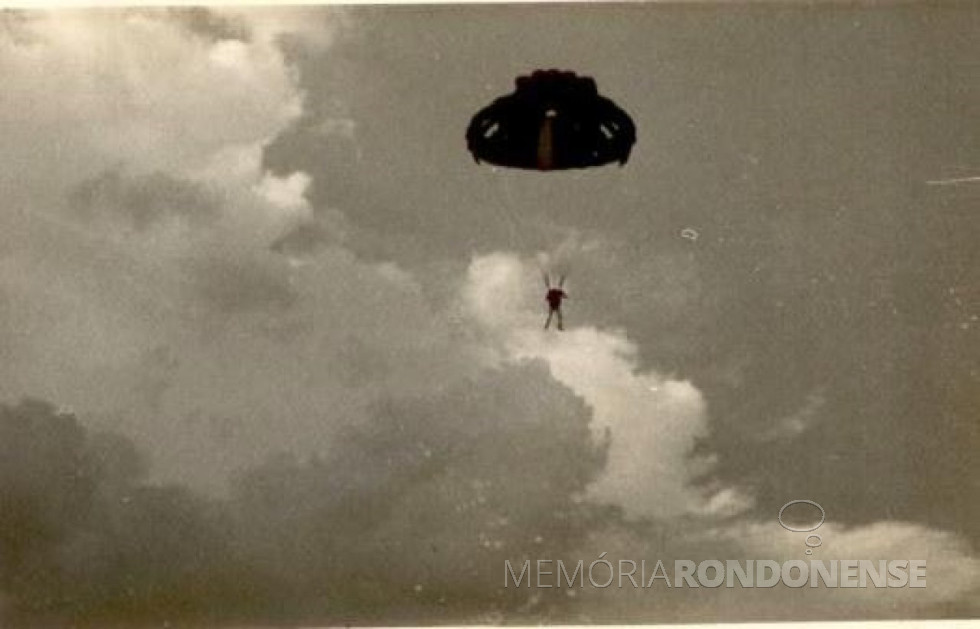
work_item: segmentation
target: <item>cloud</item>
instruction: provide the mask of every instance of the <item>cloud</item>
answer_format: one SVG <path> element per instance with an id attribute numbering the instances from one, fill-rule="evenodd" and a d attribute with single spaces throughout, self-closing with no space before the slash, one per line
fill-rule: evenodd
<path id="1" fill-rule="evenodd" d="M 231 145 L 263 144 L 300 113 L 301 96 L 274 40 L 280 31 L 267 24 L 250 24 L 254 34 L 247 41 L 233 38 L 213 40 L 195 37 L 165 11 L 125 11 L 87 12 L 62 11 L 32 14 L 26 25 L 32 35 L 27 44 L 8 38 L 2 39 L 2 68 L 10 89 L 2 128 L 11 148 L 9 178 L 86 178 L 121 162 L 137 173 L 162 171 L 177 175 L 198 172 L 218 150 Z M 114 37 L 104 37 L 107 28 L 113 31 Z"/>
<path id="2" fill-rule="evenodd" d="M 632 516 L 671 517 L 705 508 L 702 493 L 692 487 L 692 480 L 708 463 L 694 454 L 695 443 L 707 433 L 707 413 L 702 395 L 690 382 L 671 379 L 655 372 L 639 370 L 635 346 L 621 330 L 601 330 L 585 325 L 570 325 L 564 333 L 541 331 L 543 308 L 533 306 L 542 296 L 536 266 L 512 254 L 496 253 L 472 259 L 461 294 L 464 308 L 492 336 L 497 355 L 490 357 L 504 362 L 537 359 L 546 361 L 553 377 L 583 398 L 593 411 L 591 427 L 599 435 L 609 433 L 609 459 L 602 475 L 589 488 L 590 499 L 616 504 Z M 566 305 L 569 319 L 575 316 L 574 282 L 567 287 L 571 296 Z"/>
<path id="3" fill-rule="evenodd" d="M 918 524 L 898 521 L 880 521 L 862 526 L 847 526 L 828 521 L 814 532 L 821 536 L 811 542 L 820 544 L 807 559 L 867 559 L 875 561 L 883 559 L 924 559 L 928 562 L 926 591 L 902 590 L 893 593 L 909 605 L 924 606 L 955 600 L 980 588 L 980 562 L 965 538 L 950 532 Z M 802 557 L 806 533 L 795 533 L 763 523 L 745 521 L 725 529 L 713 529 L 704 533 L 704 537 L 716 535 L 719 541 L 735 542 L 746 555 L 765 556 L 781 562 Z M 871 589 L 863 589 L 859 594 L 870 599 L 884 598 L 883 593 Z"/>
<path id="4" fill-rule="evenodd" d="M 300 42 L 329 42 L 334 27 L 322 17 L 299 20 L 288 11 L 267 15 L 253 11 L 112 10 L 93 12 L 65 11 L 26 13 L 15 24 L 24 37 L 0 36 L 0 63 L 9 87 L 0 122 L 9 149 L 2 176 L 14 211 L 4 217 L 6 235 L 17 230 L 41 231 L 40 221 L 48 227 L 50 242 L 81 235 L 105 246 L 105 257 L 121 255 L 165 264 L 220 242 L 223 247 L 264 247 L 311 216 L 303 194 L 310 178 L 299 172 L 274 177 L 262 168 L 262 148 L 301 114 L 303 97 L 279 41 L 296 25 Z M 10 238 L 9 246 L 17 250 L 37 246 L 40 236 L 23 243 Z M 81 225 L 63 225 L 67 198 L 67 216 L 84 219 Z"/>
<path id="5" fill-rule="evenodd" d="M 117 170 L 106 172 L 98 176 L 80 183 L 69 192 L 69 205 L 82 217 L 89 220 L 102 219 L 109 225 L 122 223 L 126 227 L 142 230 L 162 221 L 178 219 L 197 224 L 215 218 L 219 203 L 203 186 L 171 177 L 164 173 L 158 173 L 127 177 Z"/>
<path id="6" fill-rule="evenodd" d="M 815 422 L 819 421 L 819 416 L 826 402 L 826 398 L 818 393 L 812 393 L 806 400 L 802 407 L 795 412 L 779 420 L 777 424 L 761 434 L 759 439 L 767 442 L 792 439 L 799 436 L 805 431 L 814 427 Z"/>
<path id="7" fill-rule="evenodd" d="M 594 527 L 585 544 L 563 558 L 572 565 L 579 559 L 590 562 L 602 553 L 617 569 L 619 560 L 636 561 L 638 582 L 641 561 L 645 561 L 648 580 L 657 561 L 662 561 L 673 586 L 669 589 L 662 579 L 649 588 L 634 588 L 626 578 L 622 589 L 615 583 L 607 589 L 584 587 L 571 598 L 541 591 L 532 608 L 537 616 L 564 623 L 684 622 L 716 623 L 721 622 L 806 621 L 897 620 L 973 617 L 978 611 L 974 602 L 980 583 L 980 560 L 965 537 L 941 529 L 904 522 L 882 521 L 854 528 L 829 521 L 816 531 L 823 538 L 810 556 L 805 555 L 804 533 L 792 533 L 779 526 L 774 514 L 770 521 L 759 521 L 743 515 L 736 518 L 696 518 L 626 527 L 610 521 Z M 751 559 L 781 562 L 793 560 L 893 560 L 926 559 L 926 588 L 790 588 L 780 584 L 773 588 L 679 587 L 673 577 L 675 561 L 734 560 L 744 562 Z"/>
<path id="8" fill-rule="evenodd" d="M 411 623 L 486 620 L 579 622 L 759 620 L 917 618 L 977 613 L 969 603 L 980 587 L 980 561 L 963 537 L 919 525 L 889 521 L 856 528 L 825 522 L 814 559 L 926 559 L 926 589 L 734 588 L 633 588 L 503 589 L 499 581 L 506 559 L 519 566 L 525 558 L 589 562 L 602 553 L 611 560 L 664 561 L 672 575 L 673 559 L 770 559 L 780 562 L 804 557 L 803 534 L 786 531 L 774 521 L 691 519 L 624 522 L 612 511 L 577 499 L 601 471 L 608 453 L 595 444 L 587 402 L 553 381 L 544 359 L 499 368 L 484 368 L 474 378 L 425 395 L 391 397 L 375 407 L 369 421 L 346 431 L 326 457 L 273 457 L 241 474 L 227 499 L 209 499 L 185 487 L 147 482 L 145 462 L 128 439 L 88 430 L 72 415 L 38 400 L 0 406 L 0 521 L 0 620 L 19 626 L 45 626 L 63 621 L 139 625 L 149 622 L 261 623 L 336 622 L 353 619 Z"/>
<path id="9" fill-rule="evenodd" d="M 249 575 L 229 549 L 228 526 L 218 508 L 183 488 L 145 484 L 143 461 L 130 441 L 115 435 L 88 432 L 72 414 L 59 412 L 48 403 L 28 400 L 15 405 L 0 405 L 0 449 L 3 455 L 0 470 L 0 504 L 4 505 L 0 519 L 0 591 L 5 605 L 0 606 L 0 621 L 21 626 L 42 626 L 85 618 L 89 622 L 120 622 L 137 625 L 166 615 L 202 619 L 218 609 L 226 613 L 248 603 L 244 592 L 236 588 L 236 583 L 249 582 Z"/>
<path id="10" fill-rule="evenodd" d="M 263 167 L 263 147 L 299 117 L 304 97 L 285 49 L 326 51 L 344 19 L 337 11 L 221 9 L 217 11 L 109 10 L 102 12 L 17 13 L 3 19 L 12 25 L 0 35 L 0 62 L 10 96 L 0 107 L 7 152 L 1 177 L 12 211 L 0 216 L 0 249 L 6 257 L 0 274 L 3 395 L 13 399 L 25 394 L 64 401 L 99 425 L 117 428 L 150 448 L 155 478 L 179 478 L 197 486 L 222 487 L 230 471 L 260 461 L 269 450 L 322 448 L 337 423 L 357 420 L 387 372 L 395 382 L 408 371 L 405 347 L 415 342 L 441 351 L 437 326 L 415 324 L 432 319 L 428 308 L 393 266 L 363 265 L 331 241 L 336 222 L 314 217 L 306 195 L 311 179 L 301 171 L 273 174 Z M 347 339 L 362 337 L 374 327 L 391 331 L 361 344 L 377 359 L 361 363 L 366 372 L 342 362 Z M 317 226 L 315 247 L 296 246 L 287 236 Z M 417 340 L 400 338 L 398 321 L 434 331 Z M 166 369 L 148 367 L 161 352 L 174 358 Z M 399 315 L 385 314 L 391 299 L 401 302 Z M 342 417 L 325 421 L 325 408 Z"/>
<path id="11" fill-rule="evenodd" d="M 954 533 L 918 524 L 895 521 L 879 521 L 864 526 L 848 527 L 829 522 L 818 528 L 820 546 L 809 556 L 803 555 L 805 533 L 793 533 L 766 523 L 741 522 L 722 529 L 710 529 L 698 536 L 707 543 L 731 544 L 728 551 L 744 558 L 768 558 L 781 562 L 797 559 L 847 560 L 927 560 L 926 588 L 866 588 L 840 589 L 818 588 L 805 594 L 785 590 L 766 596 L 758 593 L 745 603 L 743 613 L 769 616 L 778 604 L 790 605 L 793 614 L 782 615 L 784 619 L 796 618 L 805 613 L 807 617 L 832 619 L 858 616 L 869 618 L 906 618 L 947 616 L 960 602 L 972 600 L 980 589 L 980 561 L 966 539 Z M 953 611 L 952 615 L 960 615 L 964 611 Z"/>
<path id="12" fill-rule="evenodd" d="M 499 570 L 505 559 L 535 552 L 565 552 L 579 543 L 601 510 L 574 500 L 603 465 L 604 451 L 591 439 L 588 410 L 579 398 L 554 382 L 540 361 L 500 369 L 484 368 L 466 380 L 429 392 L 380 400 L 364 423 L 348 426 L 321 456 L 275 456 L 241 474 L 226 500 L 210 499 L 186 487 L 146 482 L 144 463 L 126 438 L 93 435 L 72 416 L 38 401 L 0 407 L 0 503 L 5 504 L 0 545 L 0 589 L 7 603 L 0 620 L 26 626 L 64 620 L 136 624 L 153 620 L 227 622 L 245 617 L 251 622 L 295 622 L 305 619 L 375 618 L 416 622 L 435 616 L 462 621 L 475 609 L 512 610 L 524 604 L 524 593 L 499 591 Z"/>
<path id="13" fill-rule="evenodd" d="M 223 259 L 208 257 L 190 262 L 189 275 L 193 277 L 195 293 L 219 310 L 230 314 L 262 308 L 282 309 L 294 303 L 297 297 L 289 282 L 289 267 L 285 261 L 268 255 L 257 255 L 249 258 L 240 255 Z"/>

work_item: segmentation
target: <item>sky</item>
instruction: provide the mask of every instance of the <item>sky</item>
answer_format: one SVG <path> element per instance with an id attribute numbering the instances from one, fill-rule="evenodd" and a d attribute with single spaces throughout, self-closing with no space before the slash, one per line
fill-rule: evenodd
<path id="1" fill-rule="evenodd" d="M 4 11 L 0 16 L 0 138 L 0 502 L 0 620 L 26 625 L 183 622 L 273 624 L 605 623 L 974 618 L 980 615 L 980 440 L 978 138 L 980 8 L 970 5 L 636 4 L 625 5 L 399 6 Z M 928 559 L 927 589 L 727 589 L 520 591 L 501 587 L 505 561 L 625 559 L 803 559 L 804 536 L 778 526 L 780 507 L 805 498 L 823 507 L 821 559 Z M 589 75 L 637 124 L 637 141 L 627 165 L 566 172 L 515 171 L 474 163 L 464 141 L 470 117 L 539 67 Z M 565 332 L 544 331 L 543 272 L 566 276 Z"/>

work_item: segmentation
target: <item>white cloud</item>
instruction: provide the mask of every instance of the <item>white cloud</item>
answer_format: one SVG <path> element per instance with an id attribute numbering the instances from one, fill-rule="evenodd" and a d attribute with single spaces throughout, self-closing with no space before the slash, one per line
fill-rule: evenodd
<path id="1" fill-rule="evenodd" d="M 243 40 L 206 38 L 162 11 L 105 11 L 36 13 L 17 27 L 28 36 L 0 37 L 0 71 L 6 85 L 0 107 L 0 132 L 5 136 L 5 160 L 0 179 L 14 210 L 0 215 L 0 247 L 8 256 L 0 273 L 0 341 L 5 349 L 0 396 L 34 395 L 72 405 L 88 422 L 110 422 L 153 452 L 157 474 L 168 478 L 221 485 L 225 473 L 280 449 L 306 451 L 322 446 L 334 427 L 323 421 L 323 412 L 354 422 L 378 387 L 411 371 L 402 357 L 438 350 L 440 331 L 407 274 L 391 264 L 375 268 L 334 247 L 299 269 L 268 249 L 275 240 L 313 215 L 305 195 L 311 179 L 301 171 L 276 177 L 262 168 L 262 148 L 301 114 L 303 95 L 279 44 L 285 36 L 319 48 L 328 45 L 337 25 L 304 11 L 221 10 L 221 15 L 245 24 Z M 167 212 L 175 199 L 202 199 L 209 221 L 185 221 L 197 208 L 177 207 L 174 220 L 150 221 L 140 230 L 126 224 L 128 205 L 144 199 L 146 181 L 166 181 L 148 194 Z M 75 216 L 64 199 L 81 184 L 109 173 L 119 173 L 110 192 L 116 211 Z M 365 364 L 385 371 L 377 375 L 338 365 L 350 340 L 380 357 Z M 165 373 L 149 374 L 142 362 L 163 349 L 175 358 Z M 232 422 L 234 431 L 212 431 L 213 421 Z M 416 327 L 414 338 L 399 333 L 401 322 Z M 281 310 L 303 295 L 290 317 Z M 344 383 L 358 376 L 365 382 L 353 388 Z M 400 302 L 396 313 L 387 309 L 391 299 Z"/>
<path id="2" fill-rule="evenodd" d="M 605 551 L 610 561 L 624 560 L 645 561 L 647 579 L 659 559 L 672 577 L 675 560 L 703 561 L 708 560 L 772 560 L 781 563 L 792 560 L 926 560 L 926 588 L 827 587 L 709 588 L 674 587 L 668 590 L 662 581 L 650 589 L 626 587 L 582 590 L 577 602 L 581 614 L 578 623 L 601 617 L 619 622 L 631 619 L 686 622 L 749 622 L 772 621 L 938 618 L 952 613 L 971 615 L 980 610 L 976 605 L 980 591 L 980 560 L 963 537 L 920 524 L 884 521 L 848 528 L 829 521 L 814 532 L 821 534 L 822 544 L 810 555 L 805 554 L 806 533 L 793 533 L 780 527 L 774 515 L 771 521 L 727 520 L 722 524 L 708 517 L 663 524 L 645 529 L 614 527 L 596 530 L 585 545 L 571 556 L 593 558 Z"/>
<path id="3" fill-rule="evenodd" d="M 5 79 L 5 96 L 0 124 L 7 142 L 7 170 L 20 175 L 64 181 L 73 178 L 80 179 L 121 163 L 135 172 L 164 171 L 179 175 L 195 174 L 219 151 L 230 145 L 262 143 L 272 138 L 301 112 L 302 96 L 272 34 L 263 35 L 269 27 L 260 21 L 258 34 L 248 41 L 226 40 L 215 41 L 191 35 L 179 22 L 156 13 L 112 11 L 101 12 L 60 11 L 39 14 L 27 23 L 32 37 L 25 42 L 0 39 L 0 69 Z"/>
<path id="4" fill-rule="evenodd" d="M 138 234 L 105 221 L 84 227 L 116 254 L 168 263 L 214 250 L 233 251 L 262 248 L 313 215 L 304 196 L 311 178 L 300 172 L 278 177 L 262 170 L 262 148 L 302 114 L 303 94 L 278 42 L 291 33 L 310 45 L 325 46 L 336 27 L 301 11 L 303 20 L 287 10 L 274 12 L 221 10 L 221 16 L 242 26 L 243 39 L 202 37 L 166 11 L 107 10 L 103 12 L 61 11 L 33 14 L 19 26 L 30 37 L 0 37 L 0 71 L 5 81 L 5 97 L 0 105 L 0 131 L 5 139 L 5 167 L 0 173 L 0 182 L 13 206 L 26 208 L 22 215 L 7 214 L 4 233 L 15 232 L 13 222 L 46 219 L 53 230 L 65 231 L 57 225 L 65 196 L 79 184 L 115 171 L 128 178 L 162 174 L 176 182 L 187 181 L 218 200 L 220 217 L 204 230 L 178 221 L 160 222 Z M 178 208 L 177 215 L 192 216 L 193 209 Z M 15 241 L 13 248 L 29 246 Z"/>
<path id="5" fill-rule="evenodd" d="M 810 556 L 805 555 L 807 533 L 794 533 L 768 523 L 742 523 L 702 534 L 706 538 L 717 535 L 739 548 L 739 556 L 770 559 L 782 562 L 794 559 L 849 560 L 927 560 L 926 587 L 922 589 L 904 588 L 859 588 L 823 593 L 815 603 L 827 604 L 828 599 L 846 599 L 847 604 L 886 609 L 902 606 L 907 612 L 950 601 L 968 600 L 971 593 L 980 593 L 980 559 L 972 551 L 967 541 L 953 533 L 918 524 L 892 521 L 880 521 L 861 526 L 847 527 L 828 522 L 812 533 L 820 534 L 819 545 Z"/>
<path id="6" fill-rule="evenodd" d="M 703 506 L 700 511 L 706 515 L 726 517 L 736 515 L 745 511 L 752 507 L 755 502 L 754 498 L 735 488 L 731 487 L 725 487 L 711 496 Z"/>
<path id="7" fill-rule="evenodd" d="M 700 393 L 691 382 L 672 379 L 652 371 L 639 372 L 635 346 L 621 330 L 601 330 L 587 326 L 572 326 L 562 333 L 542 330 L 544 315 L 541 284 L 536 265 L 507 253 L 496 253 L 473 259 L 461 293 L 464 309 L 490 336 L 488 360 L 545 359 L 554 377 L 584 398 L 593 410 L 593 428 L 599 438 L 608 430 L 611 437 L 608 462 L 603 475 L 590 487 L 589 498 L 619 505 L 633 516 L 669 517 L 705 509 L 704 497 L 689 484 L 693 475 L 704 468 L 708 461 L 691 456 L 695 440 L 707 433 L 706 405 Z M 563 249 L 557 258 L 565 259 L 573 255 Z M 574 288 L 570 286 L 570 304 L 574 304 Z"/>
<path id="8" fill-rule="evenodd" d="M 312 218 L 312 211 L 308 202 L 304 196 L 311 180 L 307 173 L 297 172 L 285 177 L 276 177 L 267 173 L 255 188 L 256 192 L 266 201 L 280 210 L 285 214 L 294 214 L 301 218 L 308 219 Z"/>
<path id="9" fill-rule="evenodd" d="M 812 426 L 815 422 L 819 421 L 819 416 L 826 404 L 826 398 L 823 394 L 814 392 L 810 394 L 802 406 L 795 412 L 781 419 L 773 426 L 767 430 L 758 438 L 762 441 L 772 441 L 797 437 Z"/>

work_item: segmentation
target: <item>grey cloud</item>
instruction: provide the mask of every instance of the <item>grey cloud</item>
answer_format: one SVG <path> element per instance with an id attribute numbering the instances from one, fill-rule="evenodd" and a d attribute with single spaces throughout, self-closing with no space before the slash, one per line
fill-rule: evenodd
<path id="1" fill-rule="evenodd" d="M 150 407 L 155 409 L 159 408 L 162 399 L 166 392 L 172 385 L 172 376 L 179 366 L 180 361 L 173 348 L 166 345 L 160 345 L 144 353 L 135 369 L 137 381 L 134 386 L 135 392 L 140 399 L 146 400 Z"/>
<path id="2" fill-rule="evenodd" d="M 195 292 L 218 311 L 226 313 L 245 312 L 270 308 L 277 309 L 289 307 L 297 298 L 297 294 L 289 282 L 289 270 L 286 261 L 272 254 L 245 254 L 238 257 L 194 257 L 186 263 Z"/>
<path id="3" fill-rule="evenodd" d="M 424 397 L 393 399 L 377 406 L 370 422 L 345 432 L 332 452 L 303 461 L 289 455 L 273 459 L 241 475 L 228 501 L 207 500 L 182 487 L 147 484 L 141 461 L 125 438 L 92 436 L 72 415 L 60 414 L 50 405 L 33 401 L 0 408 L 1 449 L 0 499 L 4 502 L 0 589 L 13 601 L 6 618 L 27 625 L 73 622 L 231 622 L 243 616 L 253 622 L 293 623 L 305 620 L 415 622 L 438 617 L 459 622 L 486 608 L 515 609 L 524 603 L 525 593 L 502 592 L 496 587 L 503 559 L 533 552 L 558 552 L 578 545 L 601 510 L 573 499 L 602 466 L 604 449 L 594 443 L 588 425 L 591 415 L 579 399 L 553 382 L 542 364 L 532 364 L 486 373 L 468 382 Z"/>
<path id="4" fill-rule="evenodd" d="M 270 250 L 289 256 L 304 257 L 316 254 L 328 246 L 338 244 L 343 238 L 346 232 L 341 222 L 337 217 L 326 216 L 324 211 L 316 220 L 300 224 L 290 230 L 272 243 Z"/>
<path id="5" fill-rule="evenodd" d="M 0 487 L 3 526 L 0 541 L 0 588 L 7 599 L 0 620 L 20 626 L 53 626 L 79 622 L 122 621 L 134 624 L 147 622 L 147 610 L 167 606 L 169 614 L 202 616 L 217 601 L 214 595 L 215 582 L 231 583 L 223 570 L 232 568 L 233 558 L 221 551 L 224 538 L 207 506 L 183 489 L 151 486 L 142 483 L 142 463 L 129 441 L 112 435 L 89 434 L 72 415 L 57 412 L 53 406 L 35 400 L 0 407 L 0 447 L 3 451 Z"/>
<path id="6" fill-rule="evenodd" d="M 215 41 L 234 39 L 244 41 L 249 41 L 251 35 L 249 26 L 244 19 L 235 19 L 230 16 L 220 14 L 206 7 L 179 7 L 177 8 L 168 8 L 162 12 L 151 9 L 142 9 L 151 15 L 164 15 L 176 21 L 194 34 Z"/>
<path id="7" fill-rule="evenodd" d="M 207 223 L 216 217 L 220 208 L 219 199 L 199 184 L 178 179 L 162 172 L 132 176 L 117 169 L 107 171 L 96 177 L 80 183 L 69 192 L 70 208 L 80 216 L 89 220 L 98 218 L 121 221 L 128 226 L 141 231 L 173 217 L 179 217 L 195 224 Z"/>
<path id="8" fill-rule="evenodd" d="M 593 508 L 572 499 L 601 468 L 602 454 L 588 430 L 589 414 L 580 401 L 551 380 L 542 364 L 532 364 L 485 375 L 443 391 L 410 399 L 392 399 L 377 406 L 370 422 L 347 433 L 330 456 L 304 464 L 285 459 L 244 475 L 238 487 L 251 520 L 257 523 L 249 548 L 271 548 L 290 571 L 281 575 L 295 594 L 326 599 L 320 612 L 330 618 L 392 622 L 430 622 L 436 618 L 459 621 L 484 608 L 513 608 L 524 602 L 495 587 L 504 558 L 534 551 L 549 552 L 574 545 L 586 532 Z"/>

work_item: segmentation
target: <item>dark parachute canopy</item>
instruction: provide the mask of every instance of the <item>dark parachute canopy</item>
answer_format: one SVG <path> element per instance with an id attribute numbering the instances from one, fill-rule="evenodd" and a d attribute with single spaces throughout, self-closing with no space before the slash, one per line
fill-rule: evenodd
<path id="1" fill-rule="evenodd" d="M 627 161 L 636 136 L 635 127 L 630 117 L 611 100 L 599 95 L 595 81 L 591 78 L 557 70 L 539 70 L 516 79 L 516 91 L 499 98 L 474 116 L 467 131 L 467 144 L 475 160 L 506 167 L 541 170 L 553 170 L 594 167 L 618 161 L 622 165 Z"/>

